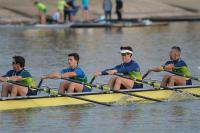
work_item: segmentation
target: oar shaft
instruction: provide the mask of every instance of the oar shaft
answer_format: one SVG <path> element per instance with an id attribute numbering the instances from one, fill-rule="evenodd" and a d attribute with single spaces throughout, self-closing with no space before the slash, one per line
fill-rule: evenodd
<path id="1" fill-rule="evenodd" d="M 68 78 L 61 78 L 61 79 L 70 81 L 71 82 L 72 82 L 84 85 L 92 87 L 96 87 L 97 86 L 89 83 L 82 82 Z"/>
<path id="2" fill-rule="evenodd" d="M 40 88 L 43 82 L 43 79 L 41 79 L 37 87 Z"/>
<path id="3" fill-rule="evenodd" d="M 135 94 L 123 92 L 118 90 L 110 90 L 117 93 L 122 93 L 123 94 L 132 96 L 141 98 L 146 99 L 151 101 L 162 102 L 164 101 L 160 100 L 148 97 Z"/>
<path id="4" fill-rule="evenodd" d="M 21 86 L 29 88 L 38 89 L 24 84 L 13 81 L 6 81 L 9 83 Z"/>
<path id="5" fill-rule="evenodd" d="M 92 100 L 81 97 L 71 95 L 65 94 L 61 94 L 59 95 L 64 96 L 76 99 L 89 102 L 98 104 L 106 106 L 113 106 L 110 104 L 104 103 Z"/>
<path id="6" fill-rule="evenodd" d="M 188 92 L 178 89 L 174 88 L 172 88 L 165 86 L 160 86 L 160 88 L 166 90 L 170 90 L 182 93 L 186 93 L 193 96 L 198 97 L 200 97 L 200 95 Z"/>
<path id="7" fill-rule="evenodd" d="M 90 82 L 91 85 L 94 81 L 96 77 L 94 75 Z"/>
<path id="8" fill-rule="evenodd" d="M 94 103 L 107 106 L 111 106 L 111 104 L 104 103 L 92 100 L 80 97 L 70 95 L 66 94 L 60 94 L 60 95 L 73 98 L 76 99 L 77 99 L 90 102 L 93 103 Z M 29 86 L 19 83 L 12 81 L 7 81 L 10 83 L 21 86 L 25 87 L 29 87 Z M 44 89 L 41 89 L 37 88 L 38 90 L 43 90 L 44 92 Z M 46 91 L 45 90 L 45 92 L 46 92 Z M 36 88 L 35 88 L 35 89 L 36 89 Z"/>
<path id="9" fill-rule="evenodd" d="M 150 72 L 151 71 L 147 71 L 142 77 L 142 79 L 143 79 L 148 76 L 148 75 Z"/>
<path id="10" fill-rule="evenodd" d="M 108 106 L 113 106 L 111 104 L 99 102 L 94 100 L 92 100 L 85 98 L 71 95 L 67 94 L 61 94 L 57 92 L 59 91 L 55 90 L 54 90 L 48 87 L 44 88 L 39 90 L 44 91 L 50 94 L 57 95 L 59 95 L 72 98 L 85 101 L 98 104 Z"/>
<path id="11" fill-rule="evenodd" d="M 195 77 L 187 75 L 182 74 L 175 72 L 167 70 L 163 70 L 163 71 L 168 72 L 172 74 L 173 74 L 183 77 L 188 78 L 193 80 L 200 81 L 200 78 Z"/>

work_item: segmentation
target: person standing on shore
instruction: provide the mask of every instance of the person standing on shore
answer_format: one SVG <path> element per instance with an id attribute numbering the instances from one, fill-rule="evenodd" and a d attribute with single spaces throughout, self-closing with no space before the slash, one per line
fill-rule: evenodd
<path id="1" fill-rule="evenodd" d="M 122 19 L 123 5 L 123 1 L 121 0 L 116 0 L 116 12 L 118 20 L 119 21 L 123 20 Z"/>
<path id="2" fill-rule="evenodd" d="M 80 6 L 75 4 L 75 0 L 66 0 L 68 5 L 70 6 L 70 21 L 74 21 L 75 19 L 75 17 L 80 7 Z"/>
<path id="3" fill-rule="evenodd" d="M 110 0 L 103 0 L 103 7 L 105 16 L 106 22 L 111 21 L 112 7 L 112 1 Z"/>
<path id="4" fill-rule="evenodd" d="M 39 12 L 38 18 L 39 16 L 38 20 L 39 18 L 39 23 L 42 24 L 46 24 L 46 18 L 47 8 L 45 4 L 41 2 L 35 1 L 34 4 L 38 10 Z"/>
<path id="5" fill-rule="evenodd" d="M 88 21 L 89 19 L 89 11 L 88 13 L 89 7 L 89 0 L 82 0 L 82 13 L 83 19 L 84 21 Z"/>
<path id="6" fill-rule="evenodd" d="M 57 8 L 60 14 L 59 24 L 60 23 L 64 23 L 64 11 L 65 7 L 69 8 L 69 7 L 66 2 L 65 0 L 58 0 L 57 3 Z"/>

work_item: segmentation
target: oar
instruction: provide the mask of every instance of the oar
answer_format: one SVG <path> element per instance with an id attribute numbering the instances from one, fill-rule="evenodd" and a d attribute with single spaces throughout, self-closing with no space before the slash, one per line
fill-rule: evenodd
<path id="1" fill-rule="evenodd" d="M 40 88 L 43 82 L 43 79 L 41 79 L 37 87 L 38 88 Z"/>
<path id="2" fill-rule="evenodd" d="M 45 87 L 44 91 L 48 91 L 48 93 L 55 95 L 57 95 L 64 96 L 76 99 L 85 101 L 93 103 L 102 105 L 107 106 L 113 106 L 110 104 L 104 103 L 92 100 L 81 97 L 75 96 L 68 94 L 61 94 L 57 91 L 48 87 Z"/>
<path id="3" fill-rule="evenodd" d="M 163 101 L 156 99 L 151 98 L 149 97 L 143 96 L 136 94 L 132 94 L 131 92 L 131 94 L 127 92 L 123 92 L 118 90 L 110 89 L 109 87 L 109 90 L 114 92 L 123 94 L 131 96 L 133 96 L 145 99 L 158 102 L 163 102 Z M 115 75 L 119 76 L 116 74 L 115 74 Z M 104 87 L 103 85 L 102 89 Z M 106 87 L 105 89 L 107 89 Z"/>
<path id="4" fill-rule="evenodd" d="M 187 78 L 198 81 L 200 82 L 200 78 L 195 77 L 183 74 L 182 74 L 175 72 L 167 70 L 163 70 L 163 71 L 168 72 L 172 74 L 176 75 Z"/>
<path id="5" fill-rule="evenodd" d="M 76 80 L 68 78 L 61 78 L 61 79 L 70 81 L 71 82 L 77 83 L 80 84 L 91 87 L 91 88 L 94 87 L 98 89 L 102 89 L 103 86 L 98 84 L 92 84 L 83 82 Z"/>
<path id="6" fill-rule="evenodd" d="M 67 94 L 59 94 L 59 95 L 68 97 L 81 100 L 86 101 L 93 103 L 94 103 L 107 106 L 113 106 L 110 104 L 104 103 L 92 100 L 80 97 L 76 96 L 74 96 Z M 10 83 L 21 86 L 25 87 L 29 87 L 30 88 L 30 86 L 25 85 L 17 82 L 12 81 L 8 81 L 6 82 Z M 44 91 L 44 89 L 36 88 L 33 89 L 35 89 Z M 31 87 L 32 89 L 34 87 Z M 42 80 L 41 81 L 42 83 Z"/>
<path id="7" fill-rule="evenodd" d="M 165 90 L 170 90 L 182 93 L 186 93 L 196 97 L 200 97 L 200 95 L 187 92 L 177 89 L 168 87 L 166 86 L 161 86 L 161 84 L 155 82 L 149 81 L 140 80 L 135 78 L 130 78 L 126 76 L 118 74 L 114 74 L 117 76 L 132 80 L 146 84 L 156 88 L 159 88 Z"/>
<path id="8" fill-rule="evenodd" d="M 126 95 L 133 96 L 145 99 L 158 102 L 162 102 L 164 101 L 160 100 L 148 97 L 135 94 L 124 92 L 117 90 L 112 89 L 110 90 L 117 93 L 121 93 Z"/>
<path id="9" fill-rule="evenodd" d="M 94 81 L 96 77 L 97 76 L 93 76 L 90 82 L 91 85 Z"/>
<path id="10" fill-rule="evenodd" d="M 148 76 L 148 74 L 152 71 L 148 71 L 142 76 L 142 80 L 143 79 Z"/>

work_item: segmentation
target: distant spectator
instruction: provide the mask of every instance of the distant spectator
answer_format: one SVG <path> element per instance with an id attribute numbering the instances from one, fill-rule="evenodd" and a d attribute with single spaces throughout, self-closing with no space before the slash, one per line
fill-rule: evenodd
<path id="1" fill-rule="evenodd" d="M 57 4 L 57 8 L 60 13 L 60 16 L 59 23 L 64 23 L 64 9 L 65 7 L 69 7 L 69 4 L 68 6 L 65 0 L 58 0 Z"/>
<path id="2" fill-rule="evenodd" d="M 57 11 L 53 13 L 52 17 L 53 23 L 58 23 L 60 19 L 60 13 L 61 12 Z"/>
<path id="3" fill-rule="evenodd" d="M 67 0 L 68 2 L 67 3 L 71 8 L 71 21 L 73 21 L 74 20 L 77 13 L 80 7 L 80 6 L 75 4 L 75 0 Z"/>
<path id="4" fill-rule="evenodd" d="M 68 6 L 65 6 L 64 11 L 64 21 L 66 22 L 68 21 L 66 20 L 71 21 L 71 10 L 72 8 L 70 4 L 69 6 L 69 2 L 71 5 L 73 2 L 73 0 L 65 0 L 65 2 L 66 2 Z"/>
<path id="5" fill-rule="evenodd" d="M 123 1 L 121 0 L 116 0 L 116 12 L 118 20 L 119 21 L 123 20 L 122 19 L 123 5 Z"/>
<path id="6" fill-rule="evenodd" d="M 89 6 L 89 0 L 82 0 L 82 14 L 84 21 L 88 21 L 89 19 L 89 12 L 88 14 Z"/>
<path id="7" fill-rule="evenodd" d="M 110 0 L 103 0 L 103 7 L 106 21 L 109 21 L 107 20 L 111 21 L 112 7 L 112 1 Z"/>
<path id="8" fill-rule="evenodd" d="M 41 2 L 35 1 L 34 4 L 38 10 L 39 11 L 38 16 L 38 20 L 40 24 L 46 24 L 46 19 L 47 7 L 45 6 L 46 5 Z"/>

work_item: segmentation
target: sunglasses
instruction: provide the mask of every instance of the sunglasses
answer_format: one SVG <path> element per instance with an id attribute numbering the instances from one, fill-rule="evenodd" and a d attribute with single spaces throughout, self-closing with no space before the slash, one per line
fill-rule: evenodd
<path id="1" fill-rule="evenodd" d="M 129 53 L 121 53 L 121 56 L 125 56 L 130 54 Z"/>
<path id="2" fill-rule="evenodd" d="M 12 65 L 17 64 L 16 62 L 12 62 Z"/>

